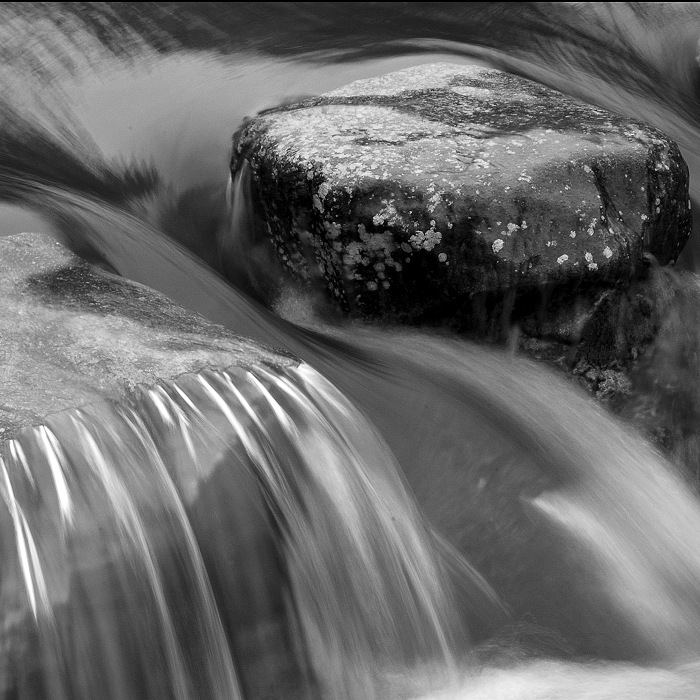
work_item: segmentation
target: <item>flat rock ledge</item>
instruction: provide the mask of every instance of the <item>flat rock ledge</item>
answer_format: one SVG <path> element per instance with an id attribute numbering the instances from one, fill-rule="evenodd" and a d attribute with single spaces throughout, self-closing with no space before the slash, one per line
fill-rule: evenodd
<path id="1" fill-rule="evenodd" d="M 0 440 L 14 437 L 21 429 L 42 424 L 49 415 L 105 399 L 118 401 L 129 396 L 139 386 L 149 386 L 190 373 L 264 363 L 276 367 L 297 366 L 297 361 L 266 349 L 180 307 L 166 297 L 149 288 L 102 271 L 79 259 L 50 237 L 38 234 L 21 234 L 0 239 L 0 298 L 3 302 L 0 317 L 0 380 L 3 392 L 0 407 Z"/>
<path id="2" fill-rule="evenodd" d="M 676 144 L 657 130 L 573 100 L 537 84 L 496 70 L 470 65 L 434 64 L 411 68 L 377 78 L 359 81 L 323 96 L 267 112 L 251 120 L 234 138 L 233 173 L 249 162 L 261 215 L 281 260 L 296 277 L 305 280 L 321 277 L 330 296 L 346 313 L 387 322 L 444 324 L 496 338 L 515 323 L 531 338 L 578 343 L 592 317 L 599 317 L 589 335 L 598 336 L 601 306 L 614 310 L 613 347 L 601 350 L 607 358 L 627 353 L 639 329 L 619 330 L 640 315 L 647 316 L 649 299 L 639 300 L 637 290 L 623 304 L 629 317 L 621 320 L 617 311 L 632 282 L 643 279 L 650 258 L 662 265 L 675 261 L 691 230 L 688 171 Z"/>

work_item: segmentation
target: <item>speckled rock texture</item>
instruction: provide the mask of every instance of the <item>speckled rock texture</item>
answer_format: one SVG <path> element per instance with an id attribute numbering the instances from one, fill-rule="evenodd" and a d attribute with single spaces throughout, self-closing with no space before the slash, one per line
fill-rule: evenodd
<path id="1" fill-rule="evenodd" d="M 234 138 L 233 171 L 248 160 L 270 236 L 282 260 L 298 278 L 322 277 L 331 297 L 350 314 L 392 322 L 438 323 L 497 337 L 516 322 L 530 337 L 577 341 L 603 301 L 643 275 L 648 254 L 664 265 L 676 259 L 691 229 L 687 168 L 675 143 L 656 130 L 578 102 L 539 85 L 499 71 L 476 66 L 432 64 L 357 82 L 315 99 L 267 112 L 250 121 Z"/>
<path id="2" fill-rule="evenodd" d="M 0 317 L 0 439 L 12 437 L 20 428 L 39 424 L 50 414 L 88 404 L 99 399 L 122 399 L 138 385 L 147 385 L 205 369 L 245 366 L 262 362 L 279 366 L 296 365 L 296 361 L 264 349 L 180 307 L 162 295 L 148 288 L 92 267 L 47 236 L 36 234 L 21 234 L 0 239 L 0 298 L 3 302 Z"/>

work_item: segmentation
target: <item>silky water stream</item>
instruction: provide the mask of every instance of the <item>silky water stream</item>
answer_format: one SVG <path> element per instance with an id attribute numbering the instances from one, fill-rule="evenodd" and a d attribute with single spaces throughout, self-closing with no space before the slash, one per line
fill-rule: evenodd
<path id="1" fill-rule="evenodd" d="M 7 61 L 1 172 L 5 200 L 33 213 L 74 250 L 245 336 L 295 354 L 299 363 L 214 370 L 141 389 L 125 404 L 99 403 L 61 413 L 3 443 L 0 449 L 2 576 L 0 580 L 0 690 L 5 698 L 416 698 L 696 698 L 700 692 L 700 506 L 681 469 L 696 470 L 697 464 L 670 465 L 646 440 L 553 372 L 504 350 L 416 331 L 290 323 L 244 293 L 280 307 L 305 306 L 303 294 L 277 298 L 275 267 L 252 233 L 244 179 L 230 184 L 234 208 L 226 198 L 228 139 L 242 118 L 295 94 L 323 91 L 352 79 L 435 58 L 475 56 L 563 87 L 573 74 L 576 94 L 649 120 L 680 139 L 692 160 L 697 130 L 689 38 L 700 22 L 689 10 L 654 9 L 667 41 L 675 37 L 676 55 L 659 39 L 643 9 L 516 9 L 496 3 L 463 6 L 307 5 L 208 7 L 199 17 L 191 5 L 73 4 L 4 9 Z M 667 78 L 666 95 L 646 88 L 648 65 Z M 509 30 L 519 39 L 506 49 L 494 48 Z M 201 22 L 189 34 L 178 11 Z M 122 164 L 136 154 L 151 167 Z M 313 303 L 299 315 L 313 320 Z"/>

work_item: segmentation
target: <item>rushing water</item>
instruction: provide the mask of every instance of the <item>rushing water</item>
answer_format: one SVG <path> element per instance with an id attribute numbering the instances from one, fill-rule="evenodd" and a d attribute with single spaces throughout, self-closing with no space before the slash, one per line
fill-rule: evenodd
<path id="1" fill-rule="evenodd" d="M 684 424 L 673 466 L 641 437 L 560 377 L 509 352 L 424 333 L 330 324 L 319 298 L 280 283 L 274 260 L 258 237 L 244 171 L 229 183 L 229 137 L 245 117 L 289 99 L 415 63 L 436 60 L 481 60 L 529 76 L 604 106 L 649 121 L 679 140 L 691 167 L 693 200 L 700 201 L 698 129 L 700 13 L 694 4 L 251 4 L 5 4 L 0 8 L 3 68 L 0 182 L 6 205 L 1 233 L 15 233 L 19 222 L 52 230 L 76 250 L 241 334 L 294 353 L 304 362 L 293 370 L 253 367 L 189 377 L 140 391 L 127 406 L 101 405 L 57 415 L 0 446 L 2 577 L 0 581 L 0 688 L 5 698 L 95 698 L 438 697 L 695 698 L 700 687 L 700 505 L 686 481 L 698 468 L 698 288 L 693 274 L 660 272 L 658 286 L 678 299 L 639 378 L 671 425 Z M 691 243 L 681 263 L 695 270 L 695 249 Z M 301 327 L 272 313 L 264 304 L 302 322 Z"/>

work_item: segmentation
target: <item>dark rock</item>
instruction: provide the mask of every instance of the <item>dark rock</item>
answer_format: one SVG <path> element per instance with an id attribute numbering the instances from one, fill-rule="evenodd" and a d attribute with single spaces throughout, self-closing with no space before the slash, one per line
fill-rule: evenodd
<path id="1" fill-rule="evenodd" d="M 80 407 L 100 399 L 121 399 L 139 384 L 147 385 L 206 369 L 266 363 L 281 366 L 298 364 L 293 360 L 265 349 L 185 310 L 152 289 L 95 268 L 73 255 L 51 238 L 36 233 L 0 238 L 0 297 L 3 301 L 0 317 L 0 372 L 4 394 L 0 406 L 0 439 L 11 437 L 21 428 L 42 423 L 47 416 L 69 408 Z"/>
<path id="2" fill-rule="evenodd" d="M 687 168 L 675 143 L 652 128 L 578 102 L 529 81 L 482 67 L 441 64 L 417 67 L 356 83 L 318 98 L 258 115 L 236 137 L 232 167 L 234 171 L 248 160 L 272 241 L 288 269 L 303 280 L 320 276 L 339 306 L 354 315 L 393 322 L 440 323 L 498 338 L 516 321 L 531 336 L 571 343 L 598 333 L 598 326 L 583 327 L 601 305 L 609 307 L 630 281 L 645 276 L 645 255 L 665 264 L 675 260 L 691 230 Z M 620 352 L 618 340 L 607 338 L 607 350 L 595 349 L 601 362 Z"/>
<path id="3" fill-rule="evenodd" d="M 652 276 L 657 306 L 663 305 L 665 312 L 660 319 L 660 326 L 653 343 L 629 373 L 630 386 L 625 395 L 616 397 L 614 408 L 627 420 L 633 423 L 681 468 L 692 480 L 693 489 L 697 490 L 700 483 L 700 442 L 697 429 L 700 419 L 700 278 L 695 274 L 660 268 Z"/>

